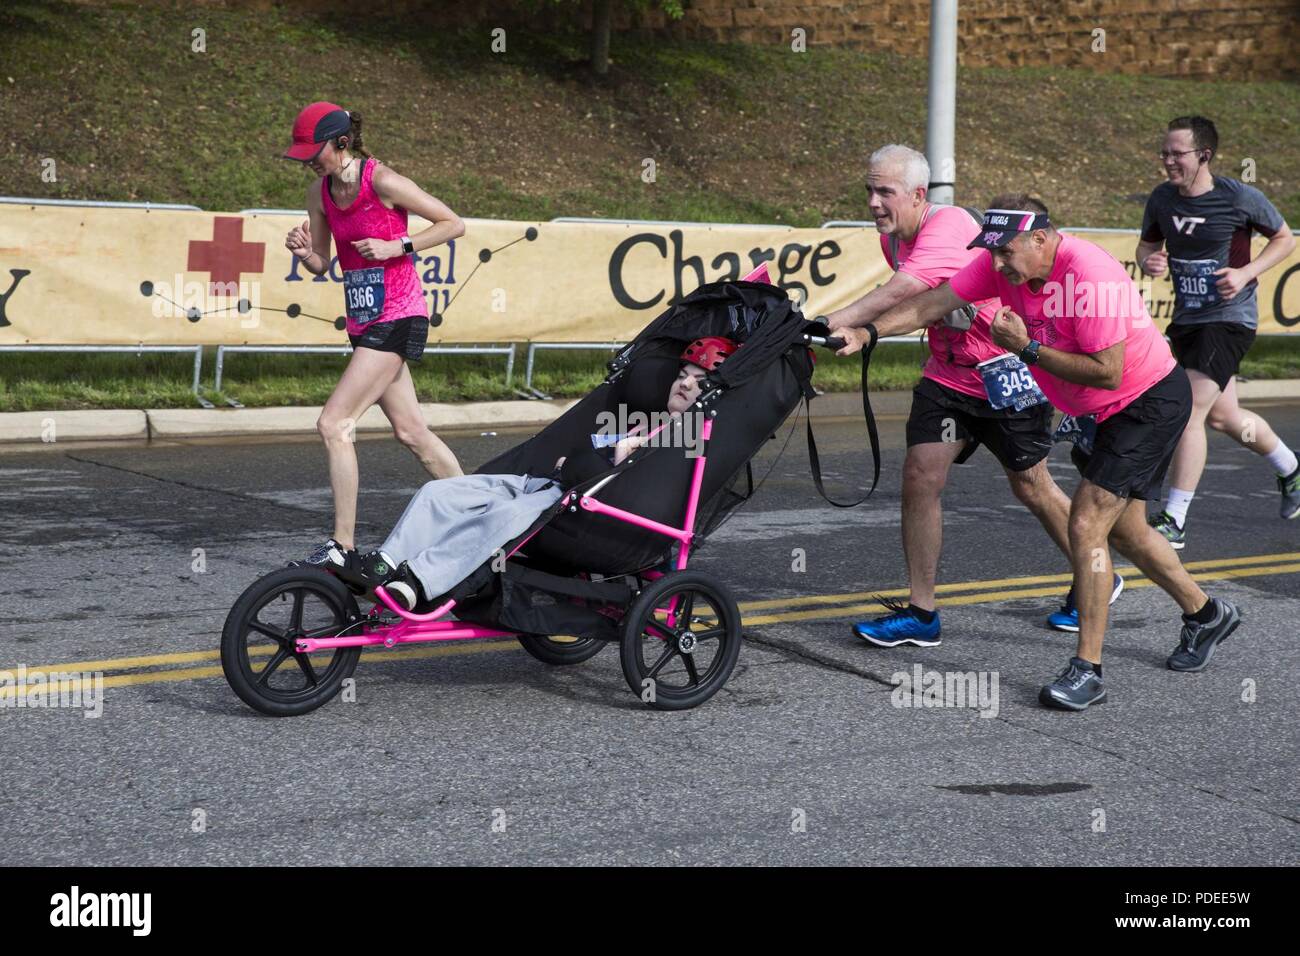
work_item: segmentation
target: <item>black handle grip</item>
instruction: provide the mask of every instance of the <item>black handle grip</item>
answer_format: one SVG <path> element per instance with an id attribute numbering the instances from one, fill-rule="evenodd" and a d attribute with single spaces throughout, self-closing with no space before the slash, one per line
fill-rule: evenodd
<path id="1" fill-rule="evenodd" d="M 804 337 L 805 341 L 812 345 L 816 345 L 825 347 L 829 349 L 837 350 L 844 347 L 845 343 L 844 339 L 837 337 L 828 337 L 805 335 Z"/>

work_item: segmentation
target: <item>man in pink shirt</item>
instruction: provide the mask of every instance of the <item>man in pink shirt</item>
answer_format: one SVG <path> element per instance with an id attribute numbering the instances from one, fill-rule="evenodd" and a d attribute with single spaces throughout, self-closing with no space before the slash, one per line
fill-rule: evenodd
<path id="1" fill-rule="evenodd" d="M 1188 378 L 1152 322 L 1137 288 L 1119 263 L 1094 244 L 1056 231 L 1042 203 L 1022 194 L 995 198 L 971 247 L 988 250 L 951 277 L 949 282 L 890 311 L 879 322 L 891 329 L 921 326 L 961 305 L 997 296 L 1003 304 L 990 327 L 994 342 L 1019 356 L 1050 401 L 1070 416 L 1094 416 L 1097 426 L 1092 452 L 1080 462 L 1083 478 L 1073 497 L 1069 521 L 1069 548 L 1081 621 L 1076 655 L 1056 679 L 1040 691 L 1043 705 L 1079 711 L 1106 698 L 1100 663 L 1112 570 L 1107 540 L 1174 599 L 1184 611 L 1179 647 L 1167 659 L 1169 669 L 1196 672 L 1207 666 L 1218 644 L 1240 624 L 1239 609 L 1224 600 L 1209 598 L 1189 576 L 1163 537 L 1146 523 L 1144 502 L 1157 494 L 1192 409 Z"/>
<path id="2" fill-rule="evenodd" d="M 901 537 L 909 579 L 909 602 L 887 603 L 889 614 L 853 625 L 856 636 L 879 647 L 939 645 L 940 627 L 935 591 L 943 528 L 941 498 L 952 464 L 965 462 L 984 444 L 1003 466 L 1014 495 L 1036 516 L 1054 542 L 1068 555 L 1069 500 L 1048 473 L 1045 460 L 1051 448 L 1051 408 L 1039 392 L 995 408 L 987 392 L 978 364 L 1001 357 L 1006 351 L 992 341 L 990 327 L 1000 303 L 994 295 L 928 327 L 929 358 L 914 392 L 906 431 L 907 449 L 903 472 Z M 895 271 L 890 280 L 825 319 L 835 334 L 876 323 L 894 306 L 937 287 L 984 253 L 967 247 L 980 233 L 980 223 L 964 208 L 932 205 L 926 199 L 930 171 L 924 155 L 905 146 L 889 145 L 878 150 L 869 158 L 868 197 L 886 259 Z M 1047 622 L 1058 630 L 1077 631 L 1078 615 L 1072 596 Z M 1117 597 L 1123 582 L 1116 576 L 1112 593 Z M 911 330 L 878 329 L 881 335 Z"/>

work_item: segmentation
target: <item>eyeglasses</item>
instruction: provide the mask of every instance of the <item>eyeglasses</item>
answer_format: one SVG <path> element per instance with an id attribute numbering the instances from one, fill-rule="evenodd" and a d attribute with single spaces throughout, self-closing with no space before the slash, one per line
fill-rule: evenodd
<path id="1" fill-rule="evenodd" d="M 1166 161 L 1172 157 L 1176 157 L 1193 153 L 1198 153 L 1202 151 L 1198 149 L 1190 149 L 1192 150 L 1178 151 L 1173 151 L 1163 150 L 1159 151 L 1158 156 L 1162 161 Z"/>

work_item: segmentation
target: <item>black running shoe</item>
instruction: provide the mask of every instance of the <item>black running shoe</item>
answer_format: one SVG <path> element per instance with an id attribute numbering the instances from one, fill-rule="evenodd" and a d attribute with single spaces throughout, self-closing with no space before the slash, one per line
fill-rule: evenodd
<path id="1" fill-rule="evenodd" d="M 335 539 L 331 538 L 318 547 L 307 556 L 304 563 L 322 568 L 334 565 L 343 565 L 345 551 L 349 550 L 342 547 Z"/>
<path id="2" fill-rule="evenodd" d="M 369 552 L 361 557 L 363 572 L 373 587 L 385 583 L 396 571 L 398 563 L 384 551 L 378 549 Z"/>
<path id="3" fill-rule="evenodd" d="M 1281 501 L 1280 516 L 1287 521 L 1300 517 L 1300 466 L 1291 475 L 1277 478 L 1278 485 L 1282 497 Z"/>
<path id="4" fill-rule="evenodd" d="M 367 576 L 364 560 L 355 549 L 345 549 L 331 538 L 308 557 L 306 563 L 330 572 L 344 582 L 353 593 L 363 595 L 373 589 L 375 582 L 370 581 Z"/>
<path id="5" fill-rule="evenodd" d="M 1184 528 L 1179 526 L 1173 517 L 1164 510 L 1148 518 L 1148 524 L 1166 539 L 1174 550 L 1181 550 L 1185 547 L 1186 539 Z"/>
<path id="6" fill-rule="evenodd" d="M 1103 702 L 1107 697 L 1101 674 L 1089 663 L 1077 657 L 1072 657 L 1070 662 L 1054 681 L 1040 689 L 1039 702 L 1047 707 L 1077 711 L 1084 710 L 1089 706 Z"/>
<path id="7" fill-rule="evenodd" d="M 1197 672 L 1206 668 L 1212 659 L 1218 644 L 1227 639 L 1240 624 L 1240 613 L 1234 605 L 1213 597 L 1211 601 L 1215 609 L 1215 617 L 1207 624 L 1184 621 L 1179 647 L 1167 658 L 1168 669 L 1183 672 Z"/>
<path id="8" fill-rule="evenodd" d="M 382 583 L 385 589 L 401 607 L 409 611 L 414 610 L 423 598 L 422 589 L 420 583 L 406 562 L 402 562 L 392 572 L 388 579 Z"/>

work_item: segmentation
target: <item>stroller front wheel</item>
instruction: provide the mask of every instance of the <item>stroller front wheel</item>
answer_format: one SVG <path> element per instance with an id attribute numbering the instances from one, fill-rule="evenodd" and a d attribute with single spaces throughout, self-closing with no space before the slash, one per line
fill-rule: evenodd
<path id="1" fill-rule="evenodd" d="M 727 589 L 710 574 L 695 569 L 666 574 L 649 585 L 633 603 L 626 616 L 620 645 L 622 669 L 630 689 L 652 708 L 663 710 L 679 710 L 695 707 L 712 697 L 727 681 L 735 665 L 743 638 L 740 611 Z"/>
<path id="2" fill-rule="evenodd" d="M 269 716 L 293 716 L 313 711 L 335 696 L 354 671 L 361 653 L 361 647 L 342 648 L 310 654 L 296 652 L 295 641 L 304 637 L 331 637 L 343 634 L 358 617 L 355 600 L 342 581 L 319 569 L 297 566 L 274 571 L 255 581 L 238 599 L 224 623 L 221 645 L 221 662 L 228 684 L 245 703 Z"/>

